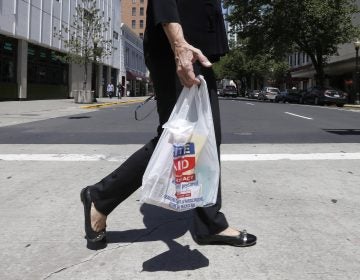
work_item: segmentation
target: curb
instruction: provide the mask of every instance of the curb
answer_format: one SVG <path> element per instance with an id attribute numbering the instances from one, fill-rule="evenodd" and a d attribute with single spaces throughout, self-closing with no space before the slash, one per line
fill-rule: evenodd
<path id="1" fill-rule="evenodd" d="M 349 108 L 356 109 L 360 109 L 360 105 L 346 104 L 345 103 L 344 107 Z"/>
<path id="2" fill-rule="evenodd" d="M 89 109 L 105 107 L 116 105 L 122 104 L 133 103 L 140 103 L 144 101 L 142 100 L 130 100 L 126 101 L 121 101 L 113 102 L 109 102 L 98 104 L 83 106 L 79 107 L 82 109 Z"/>

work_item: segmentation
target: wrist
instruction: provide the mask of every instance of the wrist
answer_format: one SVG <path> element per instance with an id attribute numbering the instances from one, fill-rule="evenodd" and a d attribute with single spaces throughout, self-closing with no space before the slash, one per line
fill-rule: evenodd
<path id="1" fill-rule="evenodd" d="M 162 25 L 164 30 L 172 49 L 174 50 L 174 49 L 179 47 L 183 47 L 187 45 L 187 43 L 184 37 L 181 25 L 178 23 L 163 23 Z"/>

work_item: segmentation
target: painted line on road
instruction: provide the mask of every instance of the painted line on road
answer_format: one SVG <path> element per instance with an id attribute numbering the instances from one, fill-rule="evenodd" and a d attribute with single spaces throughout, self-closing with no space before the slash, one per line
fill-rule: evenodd
<path id="1" fill-rule="evenodd" d="M 289 112 L 285 112 L 285 114 L 287 114 L 298 117 L 310 120 L 313 120 L 313 118 L 303 116 L 295 114 Z"/>
<path id="2" fill-rule="evenodd" d="M 221 161 L 225 162 L 238 161 L 267 161 L 290 160 L 298 161 L 311 160 L 360 160 L 360 153 L 311 153 L 307 154 L 221 154 Z M 91 154 L 93 155 L 85 154 L 0 154 L 0 161 L 41 161 L 74 162 L 88 162 L 99 161 L 118 162 L 122 162 L 127 159 L 127 156 L 114 156 L 99 154 Z"/>
<path id="3" fill-rule="evenodd" d="M 221 155 L 221 161 L 266 161 L 287 160 L 293 160 L 297 161 L 306 160 L 360 160 L 360 153 L 310 153 L 308 154 L 225 154 Z"/>
<path id="4" fill-rule="evenodd" d="M 251 103 L 247 103 L 245 104 L 254 106 L 256 104 Z"/>

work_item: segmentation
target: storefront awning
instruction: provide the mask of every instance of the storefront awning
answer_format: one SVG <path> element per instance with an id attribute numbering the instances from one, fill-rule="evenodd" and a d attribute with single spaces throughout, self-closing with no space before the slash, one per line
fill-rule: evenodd
<path id="1" fill-rule="evenodd" d="M 126 73 L 126 79 L 129 80 L 137 80 L 145 82 L 147 82 L 150 80 L 147 77 L 137 72 L 129 70 L 127 70 Z"/>

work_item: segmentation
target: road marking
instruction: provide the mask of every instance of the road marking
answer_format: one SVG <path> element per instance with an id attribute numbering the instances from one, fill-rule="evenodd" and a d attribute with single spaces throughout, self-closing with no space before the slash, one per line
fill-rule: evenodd
<path id="1" fill-rule="evenodd" d="M 246 136 L 250 136 L 254 133 L 250 132 L 238 132 L 240 133 L 236 132 L 234 133 L 233 134 L 237 135 Z"/>
<path id="2" fill-rule="evenodd" d="M 296 161 L 307 160 L 360 160 L 360 153 L 310 153 L 308 154 L 225 154 L 221 155 L 221 161 L 266 161 L 287 160 L 292 160 Z"/>
<path id="3" fill-rule="evenodd" d="M 245 104 L 254 106 L 256 104 L 251 103 L 247 103 Z"/>
<path id="4" fill-rule="evenodd" d="M 310 120 L 313 120 L 313 118 L 303 116 L 295 114 L 289 112 L 285 112 L 285 114 L 287 114 L 298 117 Z"/>
<path id="5" fill-rule="evenodd" d="M 311 153 L 307 154 L 221 154 L 221 161 L 225 162 L 236 161 L 268 161 L 291 160 L 297 161 L 310 160 L 360 160 L 360 153 Z M 114 156 L 99 154 L 0 154 L 0 161 L 40 161 L 75 162 L 88 162 L 99 161 L 118 162 L 122 162 L 127 159 L 127 156 Z"/>

